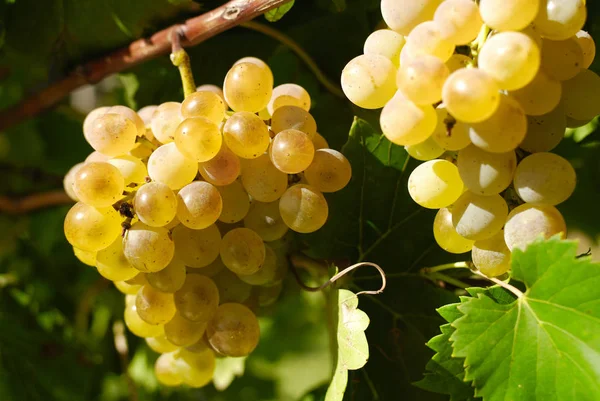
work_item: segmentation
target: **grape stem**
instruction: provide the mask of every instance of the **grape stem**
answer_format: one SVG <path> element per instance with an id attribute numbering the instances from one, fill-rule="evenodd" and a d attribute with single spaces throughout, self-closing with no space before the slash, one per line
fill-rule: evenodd
<path id="1" fill-rule="evenodd" d="M 185 99 L 196 91 L 196 86 L 193 75 L 190 58 L 187 52 L 182 48 L 181 43 L 182 37 L 185 37 L 185 26 L 177 26 L 172 29 L 171 37 L 172 49 L 170 57 L 172 64 L 179 69 L 182 82 L 184 94 Z"/>
<path id="2" fill-rule="evenodd" d="M 526 295 L 523 292 L 508 283 L 498 279 L 497 278 L 489 277 L 477 270 L 472 270 L 474 274 L 475 274 L 492 282 L 514 294 L 517 298 L 522 298 Z"/>
<path id="3" fill-rule="evenodd" d="M 471 50 L 471 54 L 473 62 L 473 67 L 477 66 L 477 61 L 479 53 L 483 47 L 489 36 L 491 31 L 490 27 L 486 24 L 483 24 L 479 33 L 478 37 L 472 42 L 470 46 Z"/>
<path id="4" fill-rule="evenodd" d="M 125 333 L 125 326 L 123 322 L 119 320 L 113 324 L 113 332 L 115 348 L 119 356 L 122 371 L 126 378 L 128 386 L 129 398 L 130 401 L 137 401 L 139 400 L 137 388 L 129 373 L 128 366 L 129 368 L 129 354 L 128 345 Z"/>
<path id="5" fill-rule="evenodd" d="M 432 267 L 426 267 L 421 269 L 421 274 L 423 274 L 427 275 L 427 274 L 440 272 L 446 270 L 458 268 L 464 268 L 471 269 L 472 265 L 468 262 L 457 262 L 453 263 L 449 263 Z"/>
<path id="6" fill-rule="evenodd" d="M 63 190 L 56 190 L 52 191 L 44 192 L 29 195 L 15 199 L 5 196 L 0 196 L 0 213 L 17 215 L 18 214 L 24 214 L 36 210 L 52 206 L 67 205 L 74 203 L 74 202 Z"/>

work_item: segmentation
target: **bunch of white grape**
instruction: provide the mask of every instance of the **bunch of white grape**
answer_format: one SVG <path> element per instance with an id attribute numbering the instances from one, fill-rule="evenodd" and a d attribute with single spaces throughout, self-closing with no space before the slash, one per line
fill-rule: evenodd
<path id="1" fill-rule="evenodd" d="M 342 72 L 342 87 L 348 98 L 358 106 L 370 109 L 382 108 L 380 122 L 382 132 L 393 143 L 404 146 L 409 155 L 425 162 L 414 170 L 409 179 L 409 192 L 414 201 L 425 208 L 440 209 L 434 221 L 434 235 L 439 245 L 449 253 L 471 252 L 474 265 L 489 276 L 499 276 L 509 270 L 511 250 L 524 247 L 539 236 L 547 237 L 566 232 L 565 220 L 555 206 L 569 198 L 576 186 L 576 173 L 568 161 L 550 152 L 563 138 L 566 128 L 584 125 L 600 113 L 600 77 L 588 69 L 595 56 L 595 44 L 591 36 L 582 30 L 587 14 L 585 0 L 381 0 L 381 12 L 389 28 L 373 32 L 366 40 L 363 54 L 350 61 Z"/>
<path id="2" fill-rule="evenodd" d="M 311 99 L 306 89 L 294 84 L 284 84 L 273 88 L 273 74 L 264 62 L 255 58 L 244 58 L 235 63 L 226 76 L 223 89 L 208 85 L 202 86 L 181 103 L 169 102 L 135 111 L 123 106 L 105 107 L 94 110 L 86 118 L 83 129 L 85 137 L 95 151 L 84 162 L 74 166 L 64 179 L 65 190 L 77 202 L 65 217 L 64 232 L 79 260 L 94 267 L 126 295 L 124 320 L 131 333 L 145 338 L 150 347 L 161 354 L 154 366 L 158 380 L 165 385 L 203 386 L 212 381 L 216 357 L 242 357 L 251 353 L 258 344 L 260 331 L 256 313 L 260 307 L 272 304 L 280 294 L 287 267 L 285 234 L 289 229 L 302 233 L 314 232 L 323 226 L 328 216 L 328 206 L 323 193 L 341 190 L 351 179 L 351 166 L 343 154 L 329 148 L 310 113 Z"/>

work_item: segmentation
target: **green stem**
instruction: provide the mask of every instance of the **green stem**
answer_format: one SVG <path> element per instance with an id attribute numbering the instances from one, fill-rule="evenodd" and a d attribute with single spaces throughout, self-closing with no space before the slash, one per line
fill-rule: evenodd
<path id="1" fill-rule="evenodd" d="M 455 286 L 456 287 L 464 289 L 472 287 L 472 285 L 467 284 L 462 281 L 442 273 L 432 273 L 423 276 L 427 278 L 434 282 L 437 280 L 442 281 Z"/>
<path id="2" fill-rule="evenodd" d="M 178 68 L 179 70 L 182 82 L 184 94 L 184 97 L 187 97 L 192 94 L 196 92 L 196 87 L 191 67 L 190 57 L 184 49 L 180 49 L 175 51 L 171 54 L 171 60 L 174 66 Z"/>
<path id="3" fill-rule="evenodd" d="M 478 36 L 471 44 L 471 53 L 473 61 L 472 67 L 477 66 L 477 61 L 479 53 L 484 45 L 491 31 L 490 27 L 486 24 L 483 24 Z"/>
<path id="4" fill-rule="evenodd" d="M 421 270 L 422 274 L 426 274 L 425 275 L 451 269 L 460 268 L 465 268 L 470 269 L 471 267 L 469 262 L 456 262 L 454 263 L 450 263 L 439 265 L 434 267 L 422 268 Z"/>

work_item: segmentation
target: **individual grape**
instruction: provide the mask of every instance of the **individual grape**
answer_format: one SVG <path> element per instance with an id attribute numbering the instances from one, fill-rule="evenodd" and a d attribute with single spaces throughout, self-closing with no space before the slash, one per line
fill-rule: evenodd
<path id="1" fill-rule="evenodd" d="M 169 235 L 168 231 L 161 227 L 150 227 L 138 221 L 128 230 L 123 240 L 123 251 L 125 256 L 132 266 L 142 272 L 156 272 L 165 268 L 172 260 L 174 253 L 174 244 Z"/>
<path id="2" fill-rule="evenodd" d="M 127 153 L 134 148 L 137 136 L 137 129 L 134 123 L 130 120 L 119 114 L 113 113 L 106 113 L 94 119 L 88 130 L 84 132 L 87 142 L 97 151 L 108 156 L 119 156 Z"/>
<path id="3" fill-rule="evenodd" d="M 144 183 L 148 174 L 146 166 L 139 158 L 129 155 L 121 155 L 108 160 L 108 163 L 116 167 L 120 172 L 124 179 L 124 184 L 126 187 L 132 184 L 139 185 Z"/>
<path id="4" fill-rule="evenodd" d="M 126 295 L 126 303 L 124 315 L 124 322 L 128 329 L 135 335 L 139 337 L 155 337 L 163 334 L 163 325 L 152 325 L 141 319 L 137 312 L 136 305 L 136 295 Z"/>
<path id="5" fill-rule="evenodd" d="M 182 188 L 177 195 L 178 202 L 177 211 L 177 217 L 183 225 L 193 229 L 204 229 L 215 223 L 219 217 L 223 208 L 223 202 L 220 194 L 216 187 L 207 182 L 201 181 L 196 181 Z"/>
<path id="6" fill-rule="evenodd" d="M 503 153 L 489 153 L 473 145 L 459 151 L 457 161 L 457 165 L 460 176 L 466 187 L 472 192 L 480 195 L 489 196 L 497 194 L 503 191 L 509 186 L 512 181 L 517 164 L 517 159 L 514 151 Z"/>
<path id="7" fill-rule="evenodd" d="M 552 78 L 561 81 L 569 80 L 574 77 L 582 70 L 584 61 L 583 50 L 574 36 L 566 40 L 555 41 L 544 39 L 542 49 L 542 69 Z"/>
<path id="8" fill-rule="evenodd" d="M 224 95 L 228 105 L 236 112 L 243 111 L 254 113 L 259 112 L 267 106 L 271 98 L 273 87 L 273 75 L 269 67 L 265 63 L 260 64 L 251 62 L 239 62 L 232 67 L 227 74 L 223 86 Z"/>
<path id="9" fill-rule="evenodd" d="M 281 171 L 287 174 L 297 174 L 309 167 L 313 160 L 315 152 L 313 143 L 308 135 L 301 131 L 294 129 L 287 129 L 276 134 L 271 144 L 269 151 L 270 158 L 274 166 Z M 279 108 L 276 113 L 283 109 Z"/>
<path id="10" fill-rule="evenodd" d="M 175 243 L 177 257 L 187 266 L 197 268 L 208 266 L 219 256 L 219 250 L 221 239 L 221 234 L 215 224 L 201 230 L 195 230 L 179 225 L 173 229 L 172 236 Z"/>
<path id="11" fill-rule="evenodd" d="M 175 351 L 179 348 L 167 340 L 166 336 L 163 334 L 158 336 L 145 338 L 147 345 L 154 351 L 158 353 L 167 353 Z"/>
<path id="12" fill-rule="evenodd" d="M 308 183 L 320 191 L 325 193 L 336 192 L 344 188 L 350 181 L 352 174 L 351 166 L 347 158 L 341 153 L 332 149 L 321 149 L 316 151 L 313 161 L 310 165 L 304 172 L 304 176 Z"/>
<path id="13" fill-rule="evenodd" d="M 75 175 L 73 188 L 77 198 L 88 205 L 101 208 L 110 206 L 119 200 L 123 196 L 124 184 L 124 179 L 119 170 L 114 166 L 108 163 L 102 162 L 93 162 L 85 164 L 78 169 Z"/>
<path id="14" fill-rule="evenodd" d="M 408 0 L 381 0 L 381 10 L 385 23 L 393 30 L 403 35 L 407 35 L 419 24 L 425 21 L 432 19 L 437 8 L 443 0 L 424 0 L 420 1 Z"/>
<path id="15" fill-rule="evenodd" d="M 471 123 L 481 122 L 492 116 L 499 106 L 500 102 L 500 97 L 498 84 L 486 73 L 476 68 L 464 68 L 456 71 L 449 76 L 444 86 L 442 94 L 442 99 L 449 113 L 457 119 L 464 122 Z"/>
<path id="16" fill-rule="evenodd" d="M 469 57 L 465 55 L 461 54 L 453 54 L 445 63 L 448 69 L 450 74 L 460 69 L 466 68 L 472 64 L 473 60 Z"/>
<path id="17" fill-rule="evenodd" d="M 497 277 L 507 272 L 511 266 L 511 253 L 506 244 L 504 237 L 504 231 L 500 230 L 499 232 L 490 238 L 484 240 L 476 241 L 471 252 L 473 263 L 478 270 L 489 277 Z"/>
<path id="18" fill-rule="evenodd" d="M 312 139 L 315 150 L 315 151 L 321 149 L 329 148 L 329 145 L 327 141 L 322 135 L 317 132 Z"/>
<path id="19" fill-rule="evenodd" d="M 458 234 L 463 237 L 472 240 L 483 240 L 491 237 L 501 230 L 508 215 L 508 207 L 505 200 L 499 195 L 483 196 L 467 191 L 452 205 L 452 212 L 453 224 Z"/>
<path id="20" fill-rule="evenodd" d="M 600 114 L 600 77 L 595 73 L 584 68 L 579 74 L 570 80 L 563 82 L 563 103 L 565 107 L 566 116 L 576 120 L 590 120 Z"/>
<path id="21" fill-rule="evenodd" d="M 226 111 L 230 108 L 229 107 L 226 102 L 224 94 L 222 88 L 216 85 L 208 84 L 204 84 L 199 86 L 195 89 L 199 92 L 202 91 L 207 92 L 211 92 L 216 94 L 222 99 L 224 107 L 225 112 Z"/>
<path id="22" fill-rule="evenodd" d="M 187 319 L 193 322 L 207 322 L 212 318 L 216 311 L 219 304 L 219 291 L 214 281 L 208 277 L 198 274 L 188 274 L 182 288 L 175 293 L 174 298 L 177 310 L 183 318 Z"/>
<path id="23" fill-rule="evenodd" d="M 512 210 L 509 215 L 505 225 L 504 233 L 504 237 L 507 247 L 512 251 L 515 249 L 523 249 L 528 245 L 537 239 L 542 237 L 547 239 L 554 235 L 559 234 L 566 235 L 567 230 L 565 222 L 563 217 L 555 207 L 546 205 L 539 205 L 523 204 Z"/>
<path id="24" fill-rule="evenodd" d="M 137 285 L 140 287 L 147 284 L 146 274 L 140 272 L 134 277 L 128 280 L 126 280 L 127 283 L 133 285 Z M 134 294 L 137 294 L 137 290 L 136 293 Z"/>
<path id="25" fill-rule="evenodd" d="M 250 297 L 252 289 L 251 285 L 243 281 L 235 274 L 226 268 L 213 277 L 213 279 L 218 288 L 220 296 L 220 302 L 222 303 L 234 302 L 243 303 Z"/>
<path id="26" fill-rule="evenodd" d="M 279 202 L 262 203 L 264 202 L 253 201 L 248 213 L 244 218 L 244 226 L 254 231 L 265 241 L 274 241 L 279 239 L 285 235 L 289 228 L 283 221 L 279 209 Z"/>
<path id="27" fill-rule="evenodd" d="M 116 105 L 109 108 L 105 113 L 110 113 L 119 114 L 133 122 L 136 128 L 137 132 L 137 136 L 144 136 L 146 131 L 145 124 L 141 117 L 139 116 L 137 112 L 130 108 L 125 106 L 120 105 Z"/>
<path id="28" fill-rule="evenodd" d="M 572 195 L 576 185 L 576 174 L 574 169 L 567 160 L 553 153 L 542 152 L 531 155 L 522 160 L 517 167 L 514 178 L 514 188 L 521 199 L 528 203 L 533 204 L 556 205 L 565 201 Z"/>
<path id="29" fill-rule="evenodd" d="M 274 133 L 277 134 L 285 130 L 294 129 L 303 132 L 311 138 L 316 134 L 317 126 L 315 119 L 305 110 L 299 107 L 290 105 L 288 106 L 282 106 L 276 109 L 271 118 L 271 128 Z"/>
<path id="30" fill-rule="evenodd" d="M 418 105 L 430 105 L 439 102 L 442 97 L 442 90 L 445 82 L 449 75 L 449 70 L 442 60 L 436 57 L 427 55 L 421 55 L 410 58 L 406 63 L 403 63 L 397 74 L 397 84 L 398 88 L 405 96 Z"/>
<path id="31" fill-rule="evenodd" d="M 582 68 L 589 68 L 593 62 L 595 58 L 596 52 L 596 47 L 595 42 L 592 36 L 587 32 L 582 30 L 577 33 L 576 36 L 577 41 L 581 48 L 583 53 L 583 61 Z"/>
<path id="32" fill-rule="evenodd" d="M 542 49 L 543 44 L 543 40 L 539 33 L 533 28 L 533 25 L 530 25 L 525 28 L 518 31 L 530 37 L 538 46 L 538 48 Z"/>
<path id="33" fill-rule="evenodd" d="M 181 104 L 177 102 L 167 102 L 158 106 L 153 115 L 150 126 L 154 136 L 157 140 L 164 144 L 171 142 L 173 142 L 175 130 L 183 120 L 181 113 Z"/>
<path id="34" fill-rule="evenodd" d="M 223 138 L 225 143 L 233 153 L 242 158 L 247 159 L 252 159 L 257 158 L 264 154 L 268 148 L 270 142 L 270 138 L 268 128 L 258 116 L 248 112 L 237 112 L 228 119 L 223 128 Z"/>
<path id="35" fill-rule="evenodd" d="M 440 146 L 435 140 L 432 136 L 421 143 L 405 147 L 406 152 L 412 157 L 418 160 L 422 161 L 426 161 L 436 159 L 444 153 L 445 149 Z"/>
<path id="36" fill-rule="evenodd" d="M 566 118 L 562 107 L 559 107 L 548 114 L 537 116 L 529 116 L 527 134 L 525 138 L 519 147 L 524 150 L 531 153 L 542 152 L 547 152 L 555 148 L 563 138 L 566 130 Z"/>
<path id="37" fill-rule="evenodd" d="M 221 354 L 232 357 L 239 357 L 248 355 L 257 347 L 260 336 L 260 329 L 258 324 L 258 320 L 253 312 L 245 306 L 237 303 L 226 303 L 219 306 L 215 315 L 208 325 L 207 330 L 207 337 L 211 346 Z"/>
<path id="38" fill-rule="evenodd" d="M 241 165 L 238 156 L 230 150 L 224 142 L 223 142 L 219 151 L 211 160 L 199 164 L 199 172 L 206 181 L 214 185 L 223 186 L 233 183 L 238 177 L 241 171 Z"/>
<path id="39" fill-rule="evenodd" d="M 174 256 L 170 263 L 163 269 L 157 272 L 151 273 L 147 273 L 146 276 L 147 282 L 155 289 L 164 293 L 173 293 L 179 290 L 184 284 L 186 277 L 186 267 L 182 261 Z"/>
<path id="40" fill-rule="evenodd" d="M 262 266 L 265 259 L 265 246 L 260 236 L 253 231 L 247 228 L 235 228 L 224 235 L 220 245 L 220 255 L 223 262 L 228 269 L 239 275 L 247 275 L 256 273 Z"/>
<path id="41" fill-rule="evenodd" d="M 137 294 L 136 299 L 136 310 L 141 319 L 150 324 L 157 325 L 164 324 L 171 320 L 175 314 L 175 306 L 173 296 L 173 294 L 165 293 L 157 290 L 149 285 L 144 285 Z"/>
<path id="42" fill-rule="evenodd" d="M 162 182 L 170 188 L 174 190 L 179 189 L 193 181 L 198 171 L 198 166 L 196 161 L 186 157 L 179 151 L 174 143 L 169 143 L 159 147 L 153 152 L 148 161 L 148 174 L 152 180 Z"/>
<path id="43" fill-rule="evenodd" d="M 147 129 L 150 128 L 154 112 L 157 110 L 158 106 L 156 105 L 148 105 L 138 110 L 137 113 L 144 123 L 144 124 Z"/>
<path id="44" fill-rule="evenodd" d="M 380 117 L 380 126 L 386 138 L 393 143 L 402 146 L 408 146 L 422 142 L 428 138 L 433 132 L 437 124 L 437 116 L 433 107 L 429 105 L 423 106 L 419 106 L 410 101 L 399 91 L 385 106 L 382 111 Z"/>
<path id="45" fill-rule="evenodd" d="M 384 56 L 372 54 L 358 56 L 350 61 L 344 68 L 342 72 L 341 79 L 342 88 L 347 98 L 353 103 L 361 108 L 370 109 L 378 109 L 384 106 L 392 97 L 396 90 L 396 69 L 391 61 Z"/>
<path id="46" fill-rule="evenodd" d="M 94 151 L 87 156 L 84 162 L 84 163 L 95 162 L 108 162 L 108 160 L 112 157 L 103 154 L 97 151 Z"/>
<path id="47" fill-rule="evenodd" d="M 469 251 L 473 248 L 474 241 L 461 237 L 456 231 L 452 222 L 452 214 L 448 208 L 441 208 L 437 213 L 434 220 L 433 229 L 434 237 L 438 245 L 447 252 L 455 254 L 461 254 Z"/>
<path id="48" fill-rule="evenodd" d="M 250 198 L 239 181 L 235 181 L 231 184 L 226 186 L 222 186 L 218 188 L 220 194 L 222 199 L 223 205 L 222 211 L 220 215 L 219 220 L 226 223 L 234 223 L 242 220 L 248 212 L 250 208 Z"/>
<path id="49" fill-rule="evenodd" d="M 177 211 L 177 199 L 175 193 L 166 185 L 160 182 L 150 182 L 140 187 L 137 192 L 134 199 L 134 209 L 136 214 L 140 221 L 152 227 L 162 227 L 166 225 L 174 219 Z"/>
<path id="50" fill-rule="evenodd" d="M 166 353 L 159 356 L 155 363 L 154 367 L 154 371 L 157 381 L 163 385 L 171 387 L 182 385 L 183 381 L 176 370 L 174 356 L 173 358 L 173 353 Z"/>
<path id="51" fill-rule="evenodd" d="M 432 160 L 419 165 L 411 174 L 408 181 L 408 188 L 410 196 L 415 202 L 423 207 L 431 209 L 435 209 L 447 207 L 456 201 L 463 192 L 463 185 L 457 167 L 449 161 L 443 160 Z"/>
<path id="52" fill-rule="evenodd" d="M 517 31 L 523 29 L 532 23 L 538 13 L 540 6 L 540 0 L 481 0 L 479 4 L 479 8 L 481 16 L 484 22 L 495 30 L 504 31 Z"/>
<path id="53" fill-rule="evenodd" d="M 214 353 L 210 348 L 200 353 L 193 353 L 183 349 L 175 352 L 175 359 L 176 371 L 179 376 L 182 377 L 184 383 L 194 388 L 202 387 L 208 384 L 212 380 L 215 369 L 215 358 Z"/>
<path id="54" fill-rule="evenodd" d="M 84 137 L 87 138 L 91 133 L 92 128 L 96 119 L 97 118 L 103 115 L 107 112 L 110 107 L 100 107 L 95 109 L 88 113 L 84 120 L 83 125 L 83 129 Z"/>
<path id="55" fill-rule="evenodd" d="M 64 222 L 64 230 L 66 238 L 71 245 L 85 251 L 98 251 L 107 247 L 118 237 L 122 230 L 121 225 L 122 218 L 112 207 L 106 208 L 95 208 L 81 202 L 77 202 L 68 212 Z"/>
<path id="56" fill-rule="evenodd" d="M 265 256 L 264 261 L 260 269 L 254 273 L 247 275 L 238 275 L 239 278 L 246 283 L 254 286 L 259 285 L 266 285 L 275 281 L 278 270 L 277 256 L 271 247 L 265 245 Z"/>
<path id="57" fill-rule="evenodd" d="M 328 214 L 328 205 L 324 196 L 313 186 L 301 184 L 297 184 L 289 188 L 282 196 L 279 203 L 279 208 L 282 219 L 287 226 L 293 230 L 300 233 L 311 233 L 321 228 L 327 220 Z"/>
<path id="58" fill-rule="evenodd" d="M 534 79 L 526 86 L 516 91 L 510 92 L 511 96 L 518 101 L 527 115 L 537 116 L 549 113 L 557 107 L 560 102 L 562 93 L 562 86 L 560 82 L 551 78 L 544 72 L 540 70 Z"/>
<path id="59" fill-rule="evenodd" d="M 79 261 L 89 266 L 95 267 L 96 266 L 97 256 L 97 252 L 93 251 L 87 251 L 74 247 L 73 246 L 73 251 L 75 256 L 76 256 Z"/>
<path id="60" fill-rule="evenodd" d="M 534 21 L 534 29 L 543 37 L 552 40 L 565 40 L 577 34 L 583 27 L 587 17 L 587 10 L 585 4 L 585 0 L 546 0 L 541 2 L 541 6 Z"/>
<path id="61" fill-rule="evenodd" d="M 445 0 L 436 10 L 434 16 L 434 20 L 438 25 L 443 36 L 455 45 L 466 45 L 476 39 L 483 23 L 477 4 L 470 0 Z"/>
<path id="62" fill-rule="evenodd" d="M 258 304 L 262 307 L 265 307 L 271 305 L 276 302 L 282 292 L 283 286 L 281 282 L 271 286 L 267 286 L 255 287 L 258 300 Z"/>
<path id="63" fill-rule="evenodd" d="M 122 241 L 121 237 L 117 237 L 110 246 L 99 251 L 96 255 L 96 266 L 98 271 L 103 277 L 112 281 L 122 281 L 131 279 L 137 275 L 140 272 L 132 266 L 124 255 Z"/>
<path id="64" fill-rule="evenodd" d="M 122 293 L 126 295 L 136 295 L 139 290 L 142 286 L 137 284 L 131 284 L 127 281 L 116 281 L 114 282 L 113 282 L 116 288 Z M 139 273 L 142 274 L 144 273 Z"/>
<path id="65" fill-rule="evenodd" d="M 222 262 L 218 254 L 219 250 L 217 246 L 216 252 L 217 256 L 213 262 L 208 265 L 201 268 L 187 267 L 187 274 L 201 274 L 213 278 L 223 270 L 227 270 L 225 266 Z"/>
<path id="66" fill-rule="evenodd" d="M 301 108 L 306 111 L 309 111 L 311 106 L 311 98 L 307 91 L 301 86 L 292 83 L 288 83 L 277 86 L 273 90 L 272 95 L 267 107 L 269 114 L 273 115 L 274 111 L 280 107 L 287 106 L 296 106 Z"/>
<path id="67" fill-rule="evenodd" d="M 75 192 L 74 185 L 75 177 L 79 168 L 86 163 L 79 163 L 75 165 L 68 171 L 63 180 L 63 187 L 66 193 L 70 198 L 78 203 L 79 199 Z"/>
<path id="68" fill-rule="evenodd" d="M 179 151 L 185 156 L 198 162 L 205 162 L 210 160 L 219 152 L 223 140 L 219 127 L 206 117 L 191 117 L 185 119 L 179 125 L 174 132 L 174 141 Z"/>
<path id="69" fill-rule="evenodd" d="M 202 338 L 195 343 L 189 346 L 185 347 L 186 350 L 193 353 L 201 353 L 206 351 L 206 350 L 210 348 L 210 347 L 204 335 Z"/>
<path id="70" fill-rule="evenodd" d="M 165 336 L 170 343 L 180 347 L 187 347 L 193 345 L 202 339 L 206 329 L 207 322 L 203 321 L 199 322 L 194 322 L 185 318 L 179 313 L 175 313 L 172 319 L 164 325 Z"/>
<path id="71" fill-rule="evenodd" d="M 446 108 L 441 106 L 436 109 L 437 119 L 437 125 L 431 137 L 441 148 L 451 151 L 455 151 L 463 149 L 472 143 L 469 136 L 469 126 L 455 119 L 449 115 Z"/>
<path id="72" fill-rule="evenodd" d="M 190 95 L 181 103 L 181 114 L 183 118 L 196 117 L 204 117 L 217 125 L 221 123 L 225 116 L 225 105 L 223 100 L 217 93 L 210 91 L 198 91 Z"/>
<path id="73" fill-rule="evenodd" d="M 438 58 L 445 62 L 453 55 L 455 46 L 449 38 L 445 37 L 440 24 L 436 21 L 426 21 L 416 26 L 406 38 L 406 44 L 402 50 L 401 55 L 401 65 L 405 65 L 405 63 L 409 58 L 421 55 L 430 55 Z"/>
<path id="74" fill-rule="evenodd" d="M 375 31 L 369 35 L 364 44 L 363 54 L 384 56 L 392 62 L 397 69 L 400 62 L 400 53 L 406 41 L 404 36 L 390 29 L 381 29 Z"/>
<path id="75" fill-rule="evenodd" d="M 254 199 L 261 202 L 272 202 L 280 198 L 286 190 L 288 185 L 288 176 L 275 167 L 267 154 L 264 154 L 256 159 L 248 160 L 244 160 L 242 167 L 242 175 L 241 179 L 244 187 L 250 196 Z"/>

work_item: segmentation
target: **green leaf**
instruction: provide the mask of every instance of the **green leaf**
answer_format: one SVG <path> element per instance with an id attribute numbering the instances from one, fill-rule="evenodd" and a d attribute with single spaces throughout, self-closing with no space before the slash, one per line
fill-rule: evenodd
<path id="1" fill-rule="evenodd" d="M 295 0 L 291 0 L 288 2 L 281 6 L 276 8 L 269 11 L 264 14 L 266 19 L 270 22 L 275 22 L 279 20 L 293 7 Z"/>

